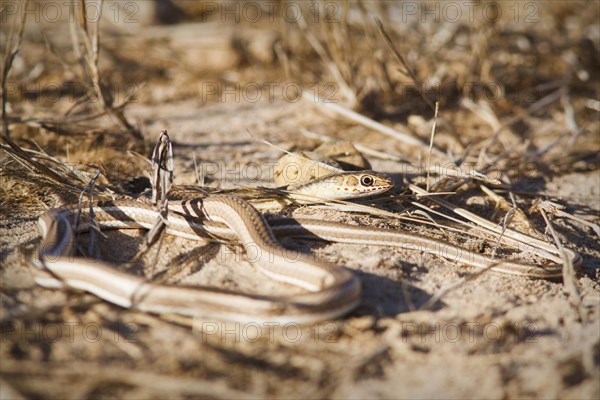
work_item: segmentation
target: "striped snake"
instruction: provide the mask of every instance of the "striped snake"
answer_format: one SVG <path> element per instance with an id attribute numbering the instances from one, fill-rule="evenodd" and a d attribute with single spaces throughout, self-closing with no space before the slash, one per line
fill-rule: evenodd
<path id="1" fill-rule="evenodd" d="M 215 237 L 239 240 L 247 252 L 259 249 L 261 253 L 253 265 L 270 278 L 306 289 L 307 293 L 286 297 L 244 294 L 210 287 L 192 287 L 156 284 L 120 271 L 101 261 L 72 257 L 75 231 L 80 232 L 88 231 L 91 227 L 89 215 L 83 223 L 75 224 L 80 211 L 89 214 L 89 207 L 72 207 L 50 210 L 39 218 L 42 241 L 38 255 L 32 259 L 36 282 L 42 286 L 55 288 L 65 286 L 90 292 L 114 304 L 153 313 L 172 313 L 207 319 L 231 320 L 242 322 L 286 322 L 307 323 L 337 317 L 354 308 L 360 299 L 361 284 L 350 270 L 314 261 L 309 255 L 283 248 L 278 243 L 269 225 L 261 214 L 247 201 L 233 195 L 209 195 L 203 198 L 170 202 L 166 233 L 192 239 L 199 239 Z M 370 171 L 343 173 L 309 182 L 297 191 L 303 195 L 316 195 L 319 188 L 329 191 L 332 186 L 341 189 L 330 193 L 333 198 L 339 199 L 381 193 L 392 187 L 393 183 L 386 175 Z M 94 221 L 101 228 L 112 229 L 135 228 L 151 228 L 161 215 L 155 207 L 140 201 L 99 202 L 93 205 Z"/>
<path id="2" fill-rule="evenodd" d="M 407 248 L 438 255 L 477 268 L 489 268 L 493 262 L 480 255 L 446 243 L 410 233 L 354 226 L 320 220 L 275 218 L 268 221 L 248 202 L 234 195 L 211 194 L 201 198 L 170 201 L 166 233 L 198 241 L 210 238 L 239 241 L 247 252 L 261 252 L 252 262 L 256 268 L 271 279 L 303 288 L 307 292 L 289 296 L 254 295 L 210 287 L 157 284 L 121 271 L 102 261 L 72 257 L 76 232 L 90 231 L 89 205 L 81 208 L 74 206 L 48 211 L 38 219 L 43 241 L 37 256 L 32 258 L 36 281 L 40 286 L 56 288 L 65 286 L 86 291 L 114 304 L 151 313 L 173 313 L 207 320 L 211 319 L 259 323 L 309 323 L 336 318 L 350 311 L 358 304 L 361 294 L 361 283 L 349 269 L 316 261 L 309 255 L 283 248 L 274 237 L 287 236 L 313 237 L 335 242 Z M 93 203 L 94 223 L 104 229 L 150 229 L 161 214 L 155 207 L 141 201 L 123 200 Z M 341 174 L 322 178 L 328 183 L 310 182 L 314 189 L 336 187 L 334 198 L 345 198 L 385 192 L 393 185 L 386 175 L 368 171 Z M 495 271 L 534 278 L 556 278 L 561 276 L 561 266 L 556 264 L 545 267 L 503 260 L 490 268 Z M 541 255 L 557 263 L 562 262 L 555 248 L 531 237 L 528 242 L 542 247 Z M 569 251 L 569 255 L 576 266 L 582 261 L 577 253 Z M 80 211 L 84 217 L 76 224 Z"/>

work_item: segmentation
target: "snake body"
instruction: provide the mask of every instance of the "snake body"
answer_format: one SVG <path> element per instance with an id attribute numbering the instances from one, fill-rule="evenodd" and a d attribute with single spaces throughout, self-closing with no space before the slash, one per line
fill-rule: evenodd
<path id="1" fill-rule="evenodd" d="M 272 219 L 268 221 L 248 202 L 234 195 L 211 195 L 190 200 L 170 201 L 166 232 L 189 239 L 202 240 L 209 238 L 240 241 L 247 253 L 260 251 L 257 257 L 253 257 L 254 266 L 269 278 L 305 289 L 305 293 L 288 296 L 273 296 L 242 293 L 212 287 L 157 284 L 121 271 L 102 261 L 72 257 L 76 232 L 84 232 L 91 229 L 89 210 L 93 208 L 95 224 L 104 229 L 150 229 L 161 214 L 154 206 L 140 201 L 127 200 L 110 202 L 101 202 L 81 207 L 74 206 L 51 210 L 40 217 L 39 223 L 43 239 L 37 257 L 32 258 L 36 283 L 48 287 L 70 287 L 86 291 L 117 305 L 152 313 L 173 313 L 203 319 L 259 323 L 309 323 L 340 317 L 356 307 L 360 300 L 361 290 L 360 281 L 349 269 L 315 261 L 309 255 L 283 248 L 274 236 L 291 236 L 317 237 L 327 241 L 407 248 L 434 254 L 478 268 L 487 268 L 494 262 L 479 254 L 439 241 L 414 234 L 373 228 L 366 228 L 319 220 L 301 219 Z M 555 263 L 545 267 L 506 260 L 491 266 L 494 271 L 534 278 L 553 279 L 561 276 L 562 267 Z M 531 242 L 543 247 L 541 255 L 559 264 L 561 260 L 556 249 L 532 238 Z M 582 260 L 577 253 L 567 250 L 567 254 L 576 267 Z M 363 184 L 360 177 L 354 181 L 342 180 L 350 184 Z M 77 223 L 79 212 L 84 213 L 81 222 Z"/>
<path id="2" fill-rule="evenodd" d="M 172 313 L 207 319 L 231 320 L 242 322 L 288 322 L 305 323 L 334 318 L 346 313 L 357 305 L 360 299 L 361 283 L 350 270 L 314 261 L 309 255 L 285 249 L 277 242 L 269 225 L 258 211 L 247 201 L 232 195 L 210 195 L 189 201 L 171 202 L 172 212 L 168 215 L 167 233 L 191 239 L 219 236 L 240 241 L 247 253 L 260 250 L 253 263 L 260 271 L 272 279 L 303 288 L 307 293 L 285 297 L 246 294 L 210 287 L 190 287 L 157 284 L 121 271 L 100 261 L 72 257 L 74 246 L 74 224 L 79 232 L 90 230 L 91 222 L 76 224 L 78 213 L 85 210 L 89 212 L 90 207 L 74 207 L 51 210 L 40 217 L 39 224 L 42 236 L 40 251 L 32 260 L 36 273 L 35 279 L 38 284 L 48 287 L 60 287 L 65 286 L 90 292 L 114 304 L 153 313 Z M 328 195 L 332 198 L 358 197 L 363 194 L 381 193 L 392 187 L 393 183 L 386 175 L 372 171 L 362 171 L 359 175 L 346 173 L 321 178 L 298 188 L 303 196 Z M 154 206 L 138 201 L 122 201 L 93 204 L 94 220 L 101 228 L 151 228 L 161 215 Z M 330 190 L 331 184 L 340 189 L 340 193 Z"/>
<path id="3" fill-rule="evenodd" d="M 217 288 L 196 286 L 192 287 L 156 284 L 118 270 L 103 262 L 70 257 L 74 236 L 73 223 L 77 211 L 73 209 L 52 210 L 43 215 L 39 221 L 42 237 L 41 249 L 34 263 L 37 268 L 36 283 L 48 287 L 59 287 L 63 285 L 89 292 L 120 306 L 153 313 L 173 313 L 205 319 L 231 320 L 241 322 L 305 323 L 333 318 L 346 313 L 357 305 L 361 291 L 360 282 L 350 270 L 331 265 L 314 262 L 309 255 L 289 250 L 280 246 L 262 215 L 247 202 L 233 196 L 212 195 L 196 201 L 184 202 L 183 206 L 229 228 L 248 251 L 262 250 L 253 265 L 272 279 L 304 288 L 309 292 L 284 298 L 280 297 L 237 293 Z M 103 228 L 150 228 L 159 214 L 149 206 L 135 202 L 98 203 L 95 207 L 95 221 Z M 181 215 L 170 217 L 167 232 L 184 237 L 199 239 L 216 233 L 206 231 L 202 224 Z M 82 223 L 78 230 L 84 231 L 90 228 L 90 223 Z"/>

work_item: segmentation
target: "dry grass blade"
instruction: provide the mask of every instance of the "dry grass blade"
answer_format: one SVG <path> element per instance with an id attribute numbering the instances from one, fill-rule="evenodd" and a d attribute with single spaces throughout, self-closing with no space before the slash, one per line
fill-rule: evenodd
<path id="1" fill-rule="evenodd" d="M 160 199 L 160 207 L 166 209 L 167 205 L 168 195 L 173 183 L 174 171 L 174 167 L 172 143 L 167 131 L 163 130 L 160 135 L 152 155 L 152 168 L 153 172 L 152 177 L 152 204 L 157 205 Z"/>
<path id="2" fill-rule="evenodd" d="M 353 146 L 364 155 L 374 157 L 379 159 L 399 162 L 408 163 L 408 160 L 402 157 L 392 154 L 374 149 L 359 143 L 352 143 Z M 299 129 L 303 135 L 309 138 L 321 140 L 323 142 L 333 142 L 337 140 L 336 138 L 326 135 L 310 131 L 304 128 Z"/>
<path id="3" fill-rule="evenodd" d="M 434 121 L 432 125 L 430 141 L 427 156 L 427 167 L 426 165 L 427 173 L 426 181 L 427 189 L 425 190 L 429 191 L 430 185 L 430 177 L 429 172 L 431 168 L 431 155 L 433 147 L 437 123 L 438 119 L 439 104 L 437 101 L 435 104 Z"/>
<path id="4" fill-rule="evenodd" d="M 582 218 L 577 217 L 564 211 L 564 206 L 550 201 L 542 201 L 532 207 L 532 211 L 542 209 L 546 212 L 552 214 L 556 216 L 565 218 L 570 219 L 588 227 L 592 229 L 596 235 L 600 238 L 600 225 L 589 221 Z"/>
<path id="5" fill-rule="evenodd" d="M 119 125 L 138 139 L 143 139 L 140 133 L 134 126 L 129 123 L 124 114 L 123 107 L 127 104 L 127 100 L 117 108 L 114 104 L 114 99 L 109 90 L 106 90 L 100 76 L 99 66 L 100 44 L 99 27 L 102 16 L 103 0 L 100 0 L 99 6 L 96 9 L 98 13 L 97 20 L 94 25 L 93 32 L 90 32 L 90 28 L 86 14 L 87 7 L 86 0 L 79 0 L 80 26 L 83 32 L 83 42 L 85 47 L 84 64 L 91 80 L 98 99 L 100 99 L 102 105 L 107 114 L 111 116 Z M 76 31 L 72 30 L 73 47 L 78 49 L 78 36 Z M 79 49 L 75 54 L 80 54 Z"/>
<path id="6" fill-rule="evenodd" d="M 499 120 L 491 108 L 486 102 L 480 101 L 476 103 L 470 99 L 466 98 L 461 100 L 460 105 L 470 111 L 488 124 L 492 129 L 494 133 L 494 137 L 496 137 L 498 133 L 503 127 Z"/>
<path id="7" fill-rule="evenodd" d="M 515 216 L 519 216 L 521 220 L 523 220 L 529 223 L 529 222 L 522 211 L 517 205 L 516 200 L 511 191 L 509 194 L 511 198 L 512 204 L 510 204 L 502 197 L 497 195 L 486 187 L 480 184 L 480 189 L 489 196 L 495 201 L 496 201 L 497 207 L 502 207 L 509 210 L 504 216 L 502 222 L 502 229 L 500 233 L 497 237 L 492 253 L 492 257 L 495 257 L 496 252 L 509 225 L 513 220 Z M 528 224 L 528 228 L 532 229 L 530 224 Z"/>
<path id="8" fill-rule="evenodd" d="M 1 103 L 3 127 L 3 134 L 5 137 L 9 137 L 9 125 L 7 111 L 8 95 L 7 84 L 8 76 L 15 58 L 20 50 L 27 16 L 27 12 L 23 12 L 20 19 L 17 33 L 16 34 L 16 39 L 14 39 L 15 34 L 14 30 L 17 24 L 13 25 L 6 45 L 2 68 L 2 80 L 1 84 L 2 88 Z M 23 3 L 23 10 L 27 10 L 28 0 Z M 2 20 L 8 17 L 2 16 Z M 14 43 L 11 45 L 14 40 Z"/>
<path id="9" fill-rule="evenodd" d="M 575 269 L 572 260 L 568 257 L 562 244 L 544 209 L 540 209 L 540 212 L 547 226 L 547 228 L 551 233 L 553 239 L 560 252 L 561 257 L 563 260 L 563 285 L 572 306 L 577 313 L 580 320 L 584 320 L 584 311 L 582 307 L 582 302 L 578 287 L 577 288 Z"/>
<path id="10" fill-rule="evenodd" d="M 356 112 L 342 106 L 335 104 L 321 101 L 321 99 L 315 99 L 313 95 L 306 92 L 302 94 L 304 98 L 313 104 L 322 106 L 329 110 L 334 112 L 352 121 L 360 124 L 366 127 L 377 131 L 393 138 L 399 141 L 419 148 L 425 151 L 429 151 L 429 146 L 420 140 L 413 137 L 411 134 L 402 132 L 384 125 Z M 446 159 L 448 158 L 444 152 L 434 147 L 433 152 L 437 155 Z"/>
<path id="11" fill-rule="evenodd" d="M 338 173 L 343 172 L 343 170 L 323 162 L 316 160 L 311 159 L 305 156 L 301 153 L 294 153 L 277 146 L 270 142 L 265 139 L 257 139 L 261 142 L 277 150 L 289 155 L 293 155 L 293 156 L 315 165 L 317 165 L 325 170 L 331 171 L 333 173 Z M 248 131 L 248 132 L 253 138 L 253 135 Z"/>
<path id="12" fill-rule="evenodd" d="M 197 159 L 197 155 L 195 151 L 193 154 L 194 169 L 196 176 L 196 184 L 201 187 L 205 185 L 205 182 L 204 169 L 200 169 L 198 166 Z"/>
<path id="13" fill-rule="evenodd" d="M 497 208 L 507 211 L 514 215 L 510 218 L 515 218 L 515 221 L 525 226 L 529 231 L 534 231 L 535 229 L 531 222 L 522 209 L 517 206 L 516 201 L 512 192 L 508 192 L 511 199 L 511 204 L 501 196 L 496 193 L 488 188 L 484 185 L 479 185 L 479 188 L 497 204 Z"/>
<path id="14" fill-rule="evenodd" d="M 568 91 L 566 91 L 562 97 L 562 103 L 564 108 L 565 114 L 565 122 L 567 127 L 572 135 L 569 141 L 569 145 L 574 145 L 577 139 L 581 134 L 581 129 L 579 128 L 575 119 L 575 112 L 572 104 L 570 98 Z"/>
<path id="15" fill-rule="evenodd" d="M 388 34 L 385 30 L 381 21 L 376 17 L 374 17 L 375 22 L 380 33 L 383 38 L 385 39 L 386 43 L 396 58 L 400 63 L 403 68 L 399 68 L 399 71 L 405 75 L 409 76 L 415 84 L 421 96 L 431 109 L 433 110 L 437 109 L 429 98 L 423 91 L 424 86 L 417 76 L 414 70 L 408 63 L 401 53 L 397 51 L 394 45 L 392 40 Z"/>
<path id="16" fill-rule="evenodd" d="M 427 172 L 430 173 L 438 174 L 445 177 L 451 177 L 469 179 L 480 181 L 490 184 L 495 185 L 501 185 L 502 182 L 494 178 L 492 178 L 482 173 L 477 171 L 471 170 L 464 171 L 459 168 L 454 168 L 450 166 L 446 166 L 434 165 L 427 169 Z"/>
<path id="17" fill-rule="evenodd" d="M 59 185 L 74 189 L 79 192 L 83 189 L 82 182 L 75 181 L 74 183 L 72 179 L 69 179 L 65 176 L 52 170 L 45 165 L 35 160 L 26 152 L 15 143 L 9 137 L 4 137 L 3 139 L 9 145 L 0 145 L 2 149 L 14 159 L 22 164 L 27 168 L 32 169 Z"/>
<path id="18" fill-rule="evenodd" d="M 538 254 L 547 259 L 557 263 L 562 263 L 561 252 L 555 247 L 550 244 L 513 230 L 506 228 L 504 232 L 503 242 L 511 242 L 521 247 L 534 249 Z M 503 227 L 472 213 L 463 208 L 457 206 L 444 200 L 431 196 L 428 199 L 464 218 L 470 221 L 492 233 L 499 235 L 503 232 Z M 576 252 L 569 250 L 572 264 L 581 264 L 581 256 Z M 420 196 L 429 194 L 428 192 L 414 185 L 409 186 L 411 191 Z"/>
<path id="19" fill-rule="evenodd" d="M 466 222 L 442 213 L 427 206 L 423 204 L 414 201 L 410 203 L 430 214 L 436 215 L 443 218 L 453 222 L 457 224 L 467 226 L 470 230 L 474 230 L 476 232 L 470 232 L 469 230 L 465 230 L 454 227 L 437 222 L 435 225 L 437 227 L 441 227 L 447 231 L 452 231 L 470 235 L 477 237 L 480 237 L 481 234 L 489 234 L 489 232 L 482 228 L 478 226 L 474 226 L 464 223 Z"/>
<path id="20" fill-rule="evenodd" d="M 168 197 L 173 181 L 174 169 L 172 143 L 166 130 L 163 130 L 160 136 L 153 151 L 152 158 L 152 203 L 159 211 L 159 215 L 151 228 L 147 233 L 139 250 L 133 259 L 137 260 L 147 253 L 151 246 L 159 239 L 158 249 L 155 255 L 155 259 L 152 268 L 154 269 L 158 261 L 158 255 L 160 251 L 168 223 Z"/>
<path id="21" fill-rule="evenodd" d="M 303 16 L 301 14 L 297 21 L 298 26 L 299 26 L 310 44 L 317 53 L 328 70 L 339 86 L 350 107 L 356 105 L 357 101 L 355 93 L 350 88 L 338 67 L 328 54 L 319 41 L 309 28 Z"/>
<path id="22" fill-rule="evenodd" d="M 83 205 L 83 198 L 86 192 L 88 193 L 88 204 L 90 223 L 89 237 L 87 257 L 97 258 L 96 245 L 96 232 L 101 233 L 101 230 L 95 219 L 94 207 L 93 206 L 93 200 L 94 186 L 97 180 L 100 175 L 100 171 L 97 171 L 86 188 L 81 193 L 79 197 L 78 209 L 75 221 L 75 232 L 77 232 L 76 238 L 78 237 L 79 233 L 78 227 L 81 221 L 81 217 Z"/>
<path id="23" fill-rule="evenodd" d="M 441 165 L 437 164 L 426 168 L 426 172 L 440 175 L 446 177 L 454 177 L 481 181 L 489 184 L 496 185 L 503 184 L 498 179 L 492 178 L 480 172 L 470 169 L 465 171 L 448 165 Z M 365 155 L 383 160 L 393 161 L 409 165 L 411 170 L 418 170 L 418 167 L 403 157 L 386 152 L 380 151 L 359 143 L 352 143 L 355 148 Z M 317 139 L 326 142 L 331 142 L 339 139 L 326 135 L 320 134 L 303 128 L 300 130 L 303 135 L 312 139 Z"/>

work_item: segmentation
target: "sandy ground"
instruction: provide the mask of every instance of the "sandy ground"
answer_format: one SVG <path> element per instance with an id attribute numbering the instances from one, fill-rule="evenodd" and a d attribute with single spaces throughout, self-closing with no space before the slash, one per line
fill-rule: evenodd
<path id="1" fill-rule="evenodd" d="M 432 308 L 422 309 L 431 298 L 475 271 L 440 257 L 397 249 L 286 239 L 283 244 L 355 269 L 365 290 L 359 307 L 346 317 L 306 327 L 192 321 L 122 309 L 84 293 L 37 288 L 26 261 L 40 239 L 36 219 L 45 207 L 59 206 L 62 199 L 3 174 L 1 238 L 1 398 L 265 398 L 558 398 L 591 399 L 600 397 L 600 247 L 594 230 L 565 218 L 554 218 L 553 224 L 565 246 L 582 253 L 583 265 L 575 277 L 582 302 L 576 304 L 560 281 L 533 280 L 489 272 L 449 292 Z M 126 110 L 127 118 L 138 126 L 146 142 L 152 144 L 164 128 L 174 141 L 176 184 L 196 184 L 199 171 L 210 187 L 234 188 L 242 185 L 272 187 L 272 167 L 282 153 L 257 140 L 263 138 L 284 148 L 308 147 L 313 143 L 302 136 L 300 128 L 367 145 L 417 163 L 425 154 L 382 134 L 348 121 L 306 100 L 292 101 L 280 93 L 255 101 L 222 97 L 202 98 L 207 83 L 249 82 L 246 73 L 262 81 L 287 82 L 267 67 L 249 71 L 223 56 L 211 70 L 231 70 L 225 77 L 209 78 L 215 72 L 188 69 L 191 57 L 167 69 L 165 81 L 146 83 Z M 550 238 L 541 217 L 528 211 L 535 199 L 549 199 L 563 204 L 570 213 L 598 224 L 600 209 L 600 175 L 597 157 L 600 139 L 593 121 L 574 145 L 551 148 L 549 160 L 564 160 L 568 167 L 525 176 L 514 185 L 518 206 L 527 213 L 538 238 Z M 150 278 L 167 269 L 170 283 L 211 285 L 252 292 L 288 293 L 290 288 L 268 281 L 247 262 L 232 259 L 228 248 L 166 237 L 158 255 L 151 251 L 141 269 Z M 120 160 L 76 136 L 59 139 L 44 131 L 33 134 L 35 140 L 58 157 L 83 168 L 82 162 L 107 163 L 115 180 L 138 176 L 145 167 L 138 157 L 117 148 Z M 421 224 L 303 206 L 287 214 L 416 232 L 489 253 L 493 239 L 462 236 Z M 148 58 L 149 70 L 173 56 L 167 52 L 195 44 L 196 57 L 206 57 L 196 41 L 205 25 L 149 26 L 147 36 L 176 38 L 163 49 L 156 47 Z M 454 142 L 455 132 L 467 127 L 462 140 L 467 143 L 493 134 L 489 127 L 466 109 L 447 108 L 438 127 L 439 145 Z M 417 210 L 405 185 L 423 178 L 398 162 L 369 157 L 374 169 L 388 173 L 395 179 L 395 201 L 382 202 L 381 208 L 398 213 Z M 101 257 L 119 265 L 134 255 L 144 235 L 139 232 L 109 232 L 100 245 Z M 506 215 L 474 184 L 466 185 L 447 199 L 497 223 Z M 565 132 L 562 108 L 526 120 L 537 128 L 526 137 L 534 150 L 542 148 Z M 26 103 L 12 107 L 20 116 L 61 110 L 62 104 Z M 526 140 L 516 126 L 499 136 L 506 144 L 516 140 L 515 149 Z M 140 48 L 141 38 L 129 37 L 119 55 Z M 427 142 L 431 122 L 429 114 L 415 134 Z M 229 25 L 216 24 L 227 39 L 233 30 Z M 30 205 L 26 204 L 19 185 L 29 189 Z M 399 129 L 405 126 L 391 118 L 385 124 Z M 256 44 L 255 57 L 269 53 Z M 110 48 L 117 40 L 109 36 L 105 45 Z M 3 162 L 10 162 L 3 150 Z"/>

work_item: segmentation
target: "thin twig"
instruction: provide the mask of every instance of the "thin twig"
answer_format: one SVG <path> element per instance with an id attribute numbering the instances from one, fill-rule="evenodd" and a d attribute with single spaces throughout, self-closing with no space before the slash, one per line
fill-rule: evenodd
<path id="1" fill-rule="evenodd" d="M 140 132 L 125 118 L 123 107 L 128 103 L 126 102 L 119 107 L 115 107 L 114 103 L 114 99 L 109 91 L 104 89 L 99 70 L 100 40 L 99 33 L 102 14 L 102 9 L 104 0 L 100 0 L 100 3 L 97 8 L 99 14 L 92 33 L 90 30 L 87 21 L 85 0 L 79 0 L 80 22 L 81 29 L 83 30 L 83 41 L 86 51 L 84 59 L 87 70 L 97 96 L 109 116 L 111 117 L 123 128 L 134 135 L 138 139 L 142 139 Z M 78 46 L 77 40 L 77 34 L 72 32 L 73 46 Z"/>
<path id="2" fill-rule="evenodd" d="M 349 102 L 349 106 L 352 107 L 357 103 L 356 95 L 354 92 L 346 82 L 341 72 L 335 63 L 330 57 L 317 38 L 309 28 L 303 16 L 300 14 L 297 24 L 301 29 L 309 43 L 317 53 L 338 84 L 341 91 Z"/>
<path id="3" fill-rule="evenodd" d="M 27 16 L 27 12 L 22 12 L 20 22 L 18 33 L 16 35 L 16 41 L 12 46 L 10 45 L 14 39 L 14 30 L 17 25 L 13 23 L 7 42 L 3 61 L 2 76 L 2 80 L 1 84 L 2 88 L 1 107 L 2 111 L 3 131 L 3 135 L 8 138 L 9 134 L 9 125 L 7 111 L 8 96 L 7 83 L 8 78 L 13 62 L 20 50 Z M 27 10 L 28 0 L 23 5 L 23 10 Z"/>
<path id="4" fill-rule="evenodd" d="M 313 98 L 315 96 L 306 92 L 302 94 L 304 98 L 314 104 L 317 104 L 342 116 L 360 124 L 366 127 L 377 131 L 393 138 L 399 141 L 419 148 L 424 151 L 428 151 L 429 146 L 409 133 L 405 133 L 384 125 L 356 112 L 342 106 L 328 102 L 324 102 L 319 98 Z M 433 146 L 433 152 L 437 155 L 447 160 L 447 155 L 442 151 Z"/>
<path id="5" fill-rule="evenodd" d="M 423 99 L 432 110 L 436 108 L 428 96 L 424 93 L 423 88 L 423 83 L 419 79 L 414 71 L 400 52 L 398 52 L 394 45 L 392 40 L 385 30 L 381 21 L 377 17 L 373 17 L 380 33 L 386 42 L 386 43 L 396 58 L 400 63 L 403 68 L 398 68 L 399 71 L 412 79 L 416 86 L 418 91 Z"/>
<path id="6" fill-rule="evenodd" d="M 583 321 L 584 312 L 582 308 L 582 302 L 580 293 L 575 280 L 575 270 L 572 261 L 567 255 L 564 248 L 544 209 L 540 207 L 540 212 L 554 241 L 560 252 L 561 257 L 563 260 L 563 283 L 565 291 L 568 296 L 570 304 L 578 314 L 579 319 Z"/>
<path id="7" fill-rule="evenodd" d="M 581 133 L 581 129 L 579 128 L 575 119 L 575 112 L 571 102 L 568 90 L 566 90 L 561 99 L 565 112 L 565 122 L 572 135 L 568 142 L 570 146 L 574 145 L 577 139 Z"/>
<path id="8" fill-rule="evenodd" d="M 78 212 L 77 212 L 74 226 L 75 226 L 76 237 L 75 241 L 77 242 L 77 238 L 79 234 L 79 230 L 78 228 L 80 224 L 83 205 L 83 197 L 87 191 L 89 199 L 88 205 L 89 209 L 89 238 L 87 255 L 95 259 L 97 255 L 95 250 L 96 232 L 102 233 L 100 228 L 96 221 L 93 206 L 93 189 L 96 182 L 100 175 L 100 170 L 97 171 L 90 181 L 88 185 L 80 194 L 78 204 Z"/>
<path id="9" fill-rule="evenodd" d="M 426 170 L 427 168 L 426 186 L 426 190 L 429 191 L 430 185 L 430 173 L 429 173 L 431 162 L 431 155 L 433 147 L 438 117 L 439 104 L 436 100 L 435 105 L 434 119 L 431 131 L 431 135 L 430 140 L 428 152 Z"/>
<path id="10" fill-rule="evenodd" d="M 152 158 L 152 162 L 153 172 L 151 181 L 152 187 L 152 204 L 158 209 L 159 215 L 150 229 L 145 236 L 144 241 L 139 250 L 133 259 L 138 259 L 142 257 L 159 238 L 158 248 L 152 268 L 155 268 L 166 229 L 168 225 L 168 195 L 172 186 L 174 165 L 173 158 L 172 143 L 166 130 L 163 130 L 153 151 Z"/>

